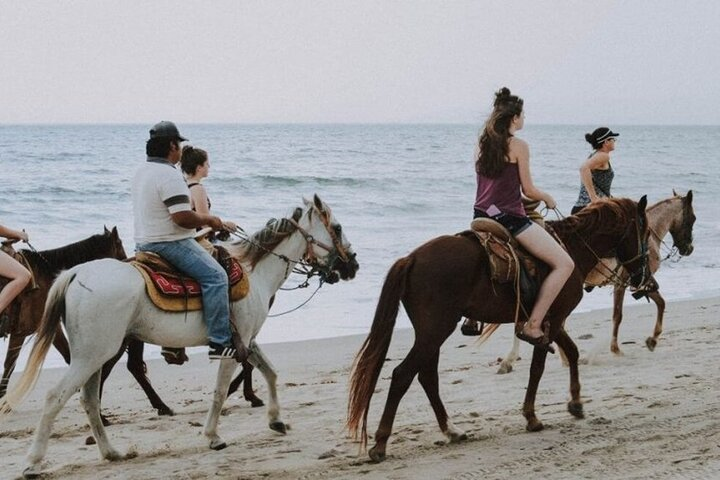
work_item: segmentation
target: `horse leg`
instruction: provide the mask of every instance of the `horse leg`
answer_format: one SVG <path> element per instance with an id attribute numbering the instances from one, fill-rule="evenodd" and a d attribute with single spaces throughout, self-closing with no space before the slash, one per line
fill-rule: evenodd
<path id="1" fill-rule="evenodd" d="M 71 365 L 68 371 L 57 385 L 48 391 L 40 422 L 35 431 L 33 442 L 27 456 L 28 465 L 23 474 L 27 477 L 35 477 L 40 475 L 40 464 L 46 453 L 53 423 L 57 415 L 67 402 L 98 368 L 87 364 Z"/>
<path id="2" fill-rule="evenodd" d="M 648 297 L 654 301 L 657 307 L 657 314 L 656 323 L 654 329 L 653 336 L 646 339 L 646 345 L 650 351 L 654 351 L 659 337 L 663 330 L 663 319 L 665 307 L 665 301 L 659 291 L 654 291 L 656 292 L 648 293 Z"/>
<path id="3" fill-rule="evenodd" d="M 69 365 L 71 360 L 70 351 L 67 339 L 64 334 L 60 325 L 59 324 L 53 339 L 53 344 L 58 352 L 60 353 L 67 365 Z"/>
<path id="4" fill-rule="evenodd" d="M 421 350 L 416 341 L 405 359 L 393 370 L 390 388 L 388 394 L 388 396 L 379 427 L 375 434 L 375 445 L 369 450 L 368 454 L 373 461 L 378 462 L 384 460 L 386 453 L 387 441 L 391 433 L 393 423 L 400 401 L 408 389 L 420 368 L 424 354 Z"/>
<path id="5" fill-rule="evenodd" d="M 287 433 L 287 425 L 280 419 L 280 409 L 277 392 L 277 373 L 269 360 L 264 353 L 254 341 L 251 347 L 252 354 L 248 360 L 259 370 L 266 380 L 268 388 L 269 400 L 267 411 L 270 429 L 283 434 Z"/>
<path id="6" fill-rule="evenodd" d="M 544 368 L 547 354 L 547 350 L 543 348 L 534 347 L 530 371 L 530 375 L 523 406 L 523 415 L 527 421 L 526 430 L 533 432 L 539 431 L 544 428 L 543 424 L 537 418 L 535 412 L 535 400 L 540 380 L 544 372 Z"/>
<path id="7" fill-rule="evenodd" d="M 237 367 L 237 361 L 230 359 L 219 361 L 217 380 L 212 403 L 207 416 L 203 433 L 209 440 L 209 445 L 212 450 L 221 450 L 227 447 L 226 443 L 217 433 L 217 428 L 222 407 L 227 397 L 228 387 L 233 374 Z"/>
<path id="8" fill-rule="evenodd" d="M 580 388 L 578 363 L 579 353 L 576 345 L 569 336 L 565 330 L 561 328 L 556 336 L 555 341 L 560 349 L 563 353 L 568 365 L 570 373 L 570 389 L 571 399 L 568 404 L 568 411 L 577 418 L 584 418 L 583 405 L 580 399 Z"/>
<path id="9" fill-rule="evenodd" d="M 497 372 L 497 374 L 505 374 L 509 373 L 513 370 L 513 366 L 519 357 L 519 346 L 520 340 L 515 336 L 513 336 L 513 345 L 510 352 L 503 359 Z"/>
<path id="10" fill-rule="evenodd" d="M 252 407 L 257 407 L 264 406 L 264 402 L 260 398 L 256 396 L 252 387 L 252 371 L 254 368 L 252 364 L 246 360 L 242 362 L 242 368 L 239 374 L 232 381 L 229 388 L 228 395 L 229 396 L 236 392 L 244 380 L 243 396 L 246 401 L 250 402 Z"/>
<path id="11" fill-rule="evenodd" d="M 91 430 L 93 436 L 96 441 L 102 457 L 107 460 L 118 460 L 124 457 L 110 445 L 103 423 L 100 412 L 100 397 L 101 369 L 92 374 L 82 388 L 81 404 L 82 404 L 88 417 Z"/>
<path id="12" fill-rule="evenodd" d="M 254 368 L 252 364 L 244 360 L 243 365 L 243 369 L 241 375 L 244 371 L 244 382 L 243 395 L 246 401 L 250 402 L 252 407 L 259 407 L 264 406 L 264 402 L 258 397 L 256 395 L 253 389 L 252 380 L 252 372 Z"/>
<path id="13" fill-rule="evenodd" d="M 614 302 L 613 313 L 613 324 L 611 344 L 610 350 L 617 355 L 623 355 L 618 345 L 618 336 L 619 328 L 623 315 L 623 303 L 626 287 L 619 286 L 615 286 L 613 298 Z"/>
<path id="14" fill-rule="evenodd" d="M 0 381 L 0 398 L 5 396 L 9 382 L 10 377 L 13 372 L 24 341 L 26 337 L 21 335 L 11 334 L 9 338 L 8 347 L 4 364 L 4 370 L 2 378 Z"/>
<path id="15" fill-rule="evenodd" d="M 426 394 L 432 407 L 441 430 L 448 438 L 451 443 L 467 440 L 467 436 L 465 432 L 455 426 L 449 419 L 445 408 L 439 394 L 438 379 L 439 346 L 433 353 L 427 355 L 422 364 L 418 375 L 418 379 Z"/>
<path id="16" fill-rule="evenodd" d="M 157 411 L 159 416 L 173 416 L 174 412 L 163 402 L 152 386 L 149 379 L 146 374 L 147 372 L 147 367 L 143 359 L 144 347 L 144 342 L 134 339 L 128 341 L 127 349 L 128 355 L 127 368 L 141 387 L 148 398 L 151 404 Z"/>

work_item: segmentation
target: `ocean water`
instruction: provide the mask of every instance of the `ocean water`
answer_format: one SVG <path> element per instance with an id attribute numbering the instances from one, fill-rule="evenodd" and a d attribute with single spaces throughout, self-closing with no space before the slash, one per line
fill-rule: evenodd
<path id="1" fill-rule="evenodd" d="M 475 187 L 472 153 L 480 125 L 180 125 L 182 133 L 196 146 L 209 150 L 211 173 L 205 181 L 216 214 L 240 224 L 248 233 L 260 229 L 270 217 L 285 216 L 316 192 L 333 208 L 358 256 L 360 269 L 354 281 L 324 286 L 308 304 L 293 313 L 268 319 L 258 339 L 261 344 L 368 332 L 384 277 L 393 262 L 433 236 L 466 230 L 472 215 Z M 137 165 L 144 161 L 148 125 L 70 125 L 66 126 L 0 126 L 0 163 L 4 177 L 0 210 L 0 224 L 28 230 L 32 245 L 39 250 L 55 248 L 101 232 L 104 226 L 117 226 L 129 254 L 133 251 L 130 179 Z M 665 262 L 657 275 L 663 295 L 670 300 L 720 294 L 720 214 L 718 180 L 720 176 L 720 126 L 611 126 L 621 134 L 611 160 L 616 173 L 612 194 L 637 199 L 645 193 L 652 203 L 692 188 L 696 215 L 694 253 L 680 262 Z M 561 212 L 568 215 L 580 187 L 578 168 L 590 152 L 583 135 L 596 126 L 528 125 L 519 135 L 531 144 L 531 168 L 536 185 L 554 195 Z M 309 298 L 316 284 L 309 289 L 280 293 L 271 314 L 290 310 Z M 612 291 L 607 288 L 586 295 L 578 309 L 583 310 L 611 307 Z M 53 351 L 47 365 L 62 365 L 62 359 Z M 401 312 L 396 327 L 409 327 L 408 318 Z M 147 356 L 158 356 L 159 348 L 149 348 Z M 291 277 L 286 286 L 297 284 L 302 279 Z M 7 343 L 0 341 L 0 355 L 4 356 Z"/>

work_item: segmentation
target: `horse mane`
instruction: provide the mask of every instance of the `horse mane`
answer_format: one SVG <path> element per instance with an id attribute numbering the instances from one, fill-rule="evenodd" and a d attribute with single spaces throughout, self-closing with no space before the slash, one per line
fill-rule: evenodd
<path id="1" fill-rule="evenodd" d="M 286 218 L 280 219 L 271 218 L 261 230 L 255 233 L 248 239 L 244 239 L 232 245 L 234 247 L 231 253 L 238 258 L 239 261 L 247 265 L 252 269 L 265 257 L 296 230 L 295 224 Z M 302 209 L 298 207 L 294 211 L 291 219 L 296 222 L 302 217 Z"/>
<path id="2" fill-rule="evenodd" d="M 576 233 L 583 236 L 596 231 L 602 231 L 612 234 L 622 233 L 626 227 L 628 221 L 634 218 L 637 212 L 637 205 L 635 201 L 625 198 L 604 198 L 587 206 L 575 215 L 559 220 L 547 222 L 558 234 L 566 238 L 569 233 Z"/>
<path id="3" fill-rule="evenodd" d="M 44 275 L 53 278 L 62 271 L 95 258 L 99 258 L 99 256 L 107 251 L 108 242 L 112 240 L 109 234 L 95 234 L 88 238 L 65 246 L 49 250 L 41 251 L 35 251 L 27 249 L 21 249 L 20 252 L 32 267 L 35 274 L 40 276 Z"/>

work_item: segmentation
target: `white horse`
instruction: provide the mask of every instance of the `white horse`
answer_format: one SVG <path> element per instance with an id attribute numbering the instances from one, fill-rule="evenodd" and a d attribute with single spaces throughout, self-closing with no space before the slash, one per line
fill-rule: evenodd
<path id="1" fill-rule="evenodd" d="M 201 346 L 207 344 L 207 334 L 202 312 L 170 313 L 157 309 L 147 297 L 143 279 L 133 266 L 116 260 L 98 260 L 78 266 L 61 274 L 50 291 L 42 322 L 25 371 L 18 383 L 0 402 L 0 412 L 5 413 L 17 405 L 33 386 L 45 357 L 52 343 L 52 337 L 63 316 L 71 351 L 70 368 L 57 385 L 48 392 L 42 416 L 28 455 L 28 466 L 23 474 L 27 477 L 39 476 L 41 459 L 45 456 L 53 421 L 68 400 L 78 389 L 82 389 L 81 400 L 102 457 L 108 460 L 123 459 L 122 455 L 111 446 L 100 417 L 99 389 L 102 365 L 117 353 L 126 337 L 133 337 L 148 343 L 173 347 Z M 232 254 L 250 265 L 250 290 L 245 298 L 231 304 L 235 326 L 250 352 L 249 361 L 261 371 L 268 383 L 269 397 L 268 413 L 270 428 L 281 433 L 286 433 L 286 424 L 281 420 L 276 387 L 276 373 L 266 357 L 254 340 L 266 319 L 270 300 L 298 262 L 305 263 L 321 273 L 329 282 L 352 279 L 359 267 L 349 243 L 329 209 L 316 195 L 312 201 L 305 201 L 305 207 L 296 209 L 292 218 L 271 222 L 248 241 L 228 248 Z M 219 416 L 233 374 L 239 364 L 232 359 L 220 361 L 213 401 L 203 430 L 212 449 L 223 449 L 226 445 L 217 432 Z"/>
<path id="2" fill-rule="evenodd" d="M 692 228 L 696 219 L 692 205 L 693 193 L 691 189 L 685 197 L 673 192 L 673 197 L 659 201 L 646 209 L 647 220 L 651 234 L 648 240 L 649 258 L 649 266 L 653 275 L 661 266 L 661 245 L 665 236 L 669 233 L 673 240 L 673 246 L 681 256 L 691 255 L 693 248 Z M 622 316 L 623 301 L 627 286 L 627 272 L 622 268 L 618 274 L 612 273 L 616 271 L 617 261 L 613 259 L 602 259 L 605 266 L 594 269 L 585 280 L 587 284 L 598 286 L 614 285 L 613 326 L 611 344 L 611 351 L 618 356 L 622 354 L 618 344 L 618 334 Z M 646 345 L 650 351 L 654 351 L 659 337 L 662 332 L 665 302 L 659 290 L 646 294 L 657 306 L 657 315 L 652 337 L 646 338 Z M 502 374 L 511 372 L 515 363 L 519 357 L 519 340 L 515 336 L 511 351 L 507 354 L 501 363 L 497 373 Z M 564 363 L 568 364 L 561 349 L 559 350 Z M 494 331 L 498 325 L 488 326 Z"/>

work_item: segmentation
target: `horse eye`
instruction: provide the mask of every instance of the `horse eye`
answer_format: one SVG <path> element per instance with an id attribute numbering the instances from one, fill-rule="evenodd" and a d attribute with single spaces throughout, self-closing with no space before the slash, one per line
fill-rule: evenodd
<path id="1" fill-rule="evenodd" d="M 342 229 L 341 225 L 337 224 L 333 226 L 334 232 L 335 230 L 336 235 L 340 236 L 342 233 Z"/>

